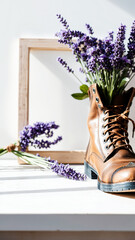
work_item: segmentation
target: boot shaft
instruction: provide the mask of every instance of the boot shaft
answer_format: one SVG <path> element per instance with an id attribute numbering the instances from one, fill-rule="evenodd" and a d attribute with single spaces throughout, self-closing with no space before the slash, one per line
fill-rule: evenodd
<path id="1" fill-rule="evenodd" d="M 90 110 L 88 118 L 88 122 L 87 122 L 90 135 L 89 156 L 91 152 L 93 152 L 98 155 L 101 159 L 105 160 L 106 159 L 113 153 L 115 149 L 119 149 L 123 148 L 122 153 L 124 154 L 125 151 L 132 151 L 131 147 L 127 145 L 129 144 L 127 136 L 128 122 L 130 119 L 128 118 L 130 106 L 131 106 L 133 98 L 135 94 L 135 89 L 133 88 L 129 89 L 129 90 L 124 92 L 124 94 L 116 96 L 113 101 L 112 105 L 108 106 L 107 102 L 105 102 L 103 97 L 98 88 L 96 84 L 94 84 L 89 88 L 90 106 Z"/>

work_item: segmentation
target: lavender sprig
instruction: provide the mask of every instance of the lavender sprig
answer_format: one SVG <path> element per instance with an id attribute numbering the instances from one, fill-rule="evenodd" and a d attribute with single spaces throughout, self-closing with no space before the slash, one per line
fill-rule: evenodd
<path id="1" fill-rule="evenodd" d="M 125 61 L 127 60 L 124 58 L 123 58 L 125 50 L 124 39 L 125 41 L 125 33 L 126 27 L 125 25 L 121 25 L 119 29 L 118 30 L 117 37 L 116 35 L 116 40 L 114 46 L 113 56 L 112 63 L 113 67 L 116 67 L 114 68 L 119 69 L 123 68 L 124 62 Z"/>
<path id="2" fill-rule="evenodd" d="M 73 69 L 69 67 L 66 61 L 64 61 L 61 57 L 57 57 L 59 58 L 57 59 L 60 64 L 65 68 L 66 68 L 66 70 L 70 73 L 74 73 Z"/>
<path id="3" fill-rule="evenodd" d="M 94 33 L 92 28 L 89 24 L 85 24 L 86 27 L 90 35 L 91 34 L 92 35 Z"/>
<path id="4" fill-rule="evenodd" d="M 82 174 L 78 172 L 72 168 L 71 168 L 69 164 L 65 164 L 67 165 L 61 163 L 60 165 L 57 161 L 51 160 L 50 159 L 50 163 L 53 163 L 51 164 L 50 165 L 51 169 L 60 176 L 63 176 L 70 179 L 75 180 L 86 180 L 86 175 L 84 174 Z"/>
<path id="5" fill-rule="evenodd" d="M 85 174 L 82 174 L 78 172 L 72 168 L 71 168 L 69 164 L 65 164 L 67 165 L 61 163 L 59 164 L 57 160 L 51 160 L 50 157 L 46 158 L 41 157 L 39 154 L 34 155 L 29 153 L 22 152 L 15 150 L 13 152 L 14 154 L 25 162 L 32 165 L 36 165 L 42 168 L 49 169 L 56 173 L 58 175 L 69 179 L 81 181 L 85 181 L 87 178 Z"/>
<path id="6" fill-rule="evenodd" d="M 80 83 L 82 84 L 82 83 L 79 78 L 78 78 L 74 72 L 74 70 L 70 67 L 68 65 L 66 61 L 65 61 L 60 57 L 58 57 L 57 60 L 68 72 L 73 74 Z"/>
<path id="7" fill-rule="evenodd" d="M 131 31 L 128 44 L 128 56 L 132 61 L 135 55 L 135 19 L 132 25 L 131 30 Z"/>
<path id="8" fill-rule="evenodd" d="M 36 122 L 33 126 L 29 125 L 25 126 L 23 130 L 20 133 L 20 143 L 21 151 L 25 152 L 28 147 L 28 146 L 32 146 L 36 148 L 36 147 L 41 148 L 48 148 L 52 145 L 56 144 L 63 139 L 62 138 L 61 136 L 58 136 L 55 140 L 51 142 L 51 141 L 38 140 L 37 137 L 41 136 L 39 135 L 44 135 L 48 138 L 52 137 L 53 135 L 53 130 L 58 128 L 60 126 L 54 123 L 56 122 L 42 123 L 44 122 Z"/>
<path id="9" fill-rule="evenodd" d="M 60 163 L 59 164 L 57 160 L 53 160 L 49 158 L 44 158 L 43 160 L 43 158 L 40 160 L 35 162 L 37 163 L 34 164 L 38 165 L 39 163 L 41 168 L 42 166 L 44 169 L 44 164 L 46 169 L 46 160 L 48 163 L 48 168 L 49 168 L 54 172 L 60 176 L 62 176 L 69 179 L 76 180 L 80 180 L 78 181 L 82 180 L 83 181 L 87 179 L 85 178 L 87 178 L 85 174 L 82 174 L 78 172 L 72 168 L 71 168 L 69 164 L 64 164 Z M 37 154 L 37 157 L 41 158 L 39 154 Z"/>
<path id="10" fill-rule="evenodd" d="M 67 23 L 66 19 L 65 19 L 60 15 L 62 14 L 56 14 L 57 17 L 65 28 L 68 29 L 69 27 L 69 25 Z"/>
<path id="11" fill-rule="evenodd" d="M 87 178 L 85 174 L 82 174 L 78 172 L 72 168 L 71 168 L 69 164 L 65 164 L 67 165 L 61 163 L 59 164 L 57 160 L 51 160 L 50 157 L 46 158 L 41 157 L 39 154 L 35 155 L 28 153 L 22 152 L 15 150 L 14 149 L 13 154 L 14 154 L 25 162 L 32 165 L 36 165 L 42 168 L 49 169 L 56 173 L 58 175 L 69 179 L 81 181 L 85 181 Z"/>
<path id="12" fill-rule="evenodd" d="M 52 137 L 52 129 L 56 129 L 60 126 L 55 124 L 55 122 L 44 123 L 42 122 L 38 122 L 34 124 L 33 125 L 33 126 L 29 125 L 25 126 L 23 130 L 21 131 L 20 136 L 18 143 L 11 144 L 5 148 L 1 148 L 0 151 L 0 156 L 1 156 L 9 152 L 11 152 L 22 160 L 28 164 L 35 165 L 39 166 L 39 167 L 52 170 L 54 172 L 60 176 L 61 176 L 74 180 L 86 180 L 86 176 L 85 175 L 78 172 L 69 166 L 69 164 L 65 165 L 61 163 L 60 165 L 57 161 L 58 160 L 51 160 L 50 157 L 46 158 L 41 157 L 39 154 L 34 155 L 28 152 L 25 152 L 28 145 L 30 144 L 34 146 L 39 149 L 40 148 L 48 148 L 52 145 L 56 144 L 63 139 L 61 138 L 63 137 L 59 137 L 55 140 L 51 142 L 52 141 L 45 141 L 42 139 L 41 141 L 34 138 L 42 134 L 43 135 L 44 134 L 48 137 Z M 17 148 L 21 149 L 20 148 L 20 146 L 22 148 L 20 152 L 18 149 Z"/>

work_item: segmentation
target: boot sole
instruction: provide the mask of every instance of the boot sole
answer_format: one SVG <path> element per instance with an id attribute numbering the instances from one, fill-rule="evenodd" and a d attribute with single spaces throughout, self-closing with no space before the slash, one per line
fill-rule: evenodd
<path id="1" fill-rule="evenodd" d="M 129 180 L 129 182 L 125 182 L 110 184 L 106 184 L 100 181 L 98 177 L 98 174 L 95 169 L 90 166 L 85 160 L 84 162 L 84 171 L 87 176 L 91 179 L 98 179 L 98 189 L 105 192 L 113 192 L 117 193 L 124 192 L 135 192 L 135 181 L 130 182 Z"/>

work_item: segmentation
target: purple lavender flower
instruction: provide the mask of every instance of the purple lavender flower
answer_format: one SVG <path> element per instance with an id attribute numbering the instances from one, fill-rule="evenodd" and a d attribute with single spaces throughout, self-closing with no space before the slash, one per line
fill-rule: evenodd
<path id="1" fill-rule="evenodd" d="M 110 42 L 114 41 L 113 40 L 113 36 L 114 32 L 112 31 L 110 32 L 109 32 L 107 37 L 104 39 Z"/>
<path id="2" fill-rule="evenodd" d="M 92 56 L 89 60 L 88 63 L 88 68 L 90 72 L 95 73 L 96 67 L 96 58 Z"/>
<path id="3" fill-rule="evenodd" d="M 44 139 L 41 140 L 33 139 L 32 143 L 31 141 L 31 146 L 33 146 L 33 147 L 41 149 L 42 148 L 47 148 L 45 149 L 50 148 L 51 145 L 55 145 L 56 144 L 63 139 L 62 138 L 61 136 L 58 136 L 58 138 L 51 142 L 52 141 L 42 140 Z"/>
<path id="4" fill-rule="evenodd" d="M 69 73 L 72 72 L 70 73 L 74 73 L 74 70 L 68 66 L 66 62 L 60 57 L 57 58 L 59 59 L 57 59 L 60 64 L 65 68 L 66 68 Z"/>
<path id="5" fill-rule="evenodd" d="M 84 174 L 82 174 L 78 172 L 72 168 L 71 168 L 69 164 L 65 164 L 67 165 L 61 163 L 59 164 L 57 160 L 52 160 L 50 157 L 46 158 L 40 158 L 42 157 L 38 154 L 36 154 L 37 158 L 35 164 L 40 166 L 44 168 L 46 165 L 46 163 L 48 168 L 49 168 L 54 172 L 60 176 L 61 176 L 65 177 L 69 179 L 83 181 L 87 179 L 86 175 Z M 44 159 L 44 163 L 43 161 Z"/>
<path id="6" fill-rule="evenodd" d="M 88 24 L 85 25 L 87 29 L 89 32 L 89 34 L 93 35 L 92 34 L 94 33 L 92 27 Z"/>
<path id="7" fill-rule="evenodd" d="M 66 20 L 59 14 L 56 15 L 57 17 L 66 29 L 70 28 L 69 27 L 69 25 L 68 25 Z"/>
<path id="8" fill-rule="evenodd" d="M 60 176 L 63 176 L 70 179 L 75 180 L 86 180 L 86 175 L 80 173 L 75 171 L 73 168 L 71 168 L 69 164 L 63 165 L 65 164 L 60 163 L 60 165 L 57 161 L 53 160 L 48 161 L 50 162 L 50 168 L 56 173 Z"/>
<path id="9" fill-rule="evenodd" d="M 128 52 L 127 56 L 131 61 L 131 65 L 134 70 L 134 64 L 135 50 L 135 19 L 132 25 L 131 30 L 131 31 L 128 44 Z"/>
<path id="10" fill-rule="evenodd" d="M 25 152 L 28 146 L 32 146 L 40 148 L 48 148 L 52 145 L 56 144 L 63 139 L 61 138 L 63 137 L 59 136 L 55 140 L 51 142 L 52 141 L 44 141 L 43 139 L 41 140 L 36 139 L 37 137 L 41 135 L 45 135 L 48 139 L 49 138 L 53 136 L 53 130 L 58 128 L 59 126 L 60 125 L 56 125 L 55 122 L 50 122 L 46 123 L 40 122 L 36 122 L 33 126 L 29 125 L 25 126 L 21 132 L 20 133 L 20 143 L 21 151 Z"/>
<path id="11" fill-rule="evenodd" d="M 114 49 L 113 53 L 112 66 L 118 69 L 121 69 L 123 67 L 122 62 L 123 64 L 122 59 L 122 58 L 125 52 L 125 44 L 124 46 L 125 34 L 126 26 L 121 24 L 120 28 L 118 30 L 117 37 L 116 35 L 116 40 L 114 44 Z"/>
<path id="12" fill-rule="evenodd" d="M 73 42 L 72 41 L 71 31 L 69 30 L 60 30 L 60 32 L 58 32 L 55 34 L 58 38 L 59 37 L 58 43 L 59 42 L 66 45 L 67 43 L 70 47 L 71 46 Z"/>
<path id="13" fill-rule="evenodd" d="M 78 57 L 81 57 L 81 53 L 80 44 L 76 43 L 73 43 L 71 47 L 72 49 L 73 54 L 77 57 L 76 60 L 77 61 L 78 61 Z"/>
<path id="14" fill-rule="evenodd" d="M 70 33 L 72 37 L 76 38 L 80 38 L 81 39 L 85 34 L 80 31 L 75 31 L 77 30 L 73 31 L 74 30 L 71 31 L 70 29 Z"/>
<path id="15" fill-rule="evenodd" d="M 91 56 L 95 54 L 96 54 L 96 47 L 94 46 L 89 48 L 88 48 L 86 53 L 88 53 L 86 54 Z"/>

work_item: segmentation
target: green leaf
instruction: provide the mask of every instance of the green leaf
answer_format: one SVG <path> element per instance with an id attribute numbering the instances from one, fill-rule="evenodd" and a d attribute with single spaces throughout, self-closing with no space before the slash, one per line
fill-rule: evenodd
<path id="1" fill-rule="evenodd" d="M 84 93 L 75 93 L 71 95 L 72 97 L 78 100 L 82 100 L 88 97 L 88 94 Z"/>
<path id="2" fill-rule="evenodd" d="M 0 151 L 0 153 L 4 151 L 6 149 L 1 148 Z"/>
<path id="3" fill-rule="evenodd" d="M 85 84 L 84 84 L 80 86 L 80 90 L 84 93 L 88 94 L 89 87 Z"/>
<path id="4" fill-rule="evenodd" d="M 129 80 L 129 78 L 125 77 L 127 78 L 123 78 L 119 85 L 119 88 L 123 87 Z"/>

